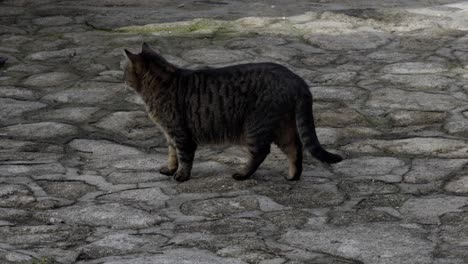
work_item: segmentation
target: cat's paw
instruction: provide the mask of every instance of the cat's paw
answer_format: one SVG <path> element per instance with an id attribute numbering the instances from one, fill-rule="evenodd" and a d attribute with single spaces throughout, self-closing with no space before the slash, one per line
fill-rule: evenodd
<path id="1" fill-rule="evenodd" d="M 160 168 L 159 173 L 164 174 L 162 175 L 170 176 L 174 175 L 177 170 L 178 169 L 170 169 L 168 166 L 164 166 Z"/>
<path id="2" fill-rule="evenodd" d="M 231 176 L 236 180 L 246 180 L 250 178 L 250 177 L 240 173 L 235 173 Z"/>
<path id="3" fill-rule="evenodd" d="M 190 176 L 190 174 L 188 173 L 183 172 L 179 171 L 177 171 L 174 175 L 174 179 L 179 182 L 183 182 L 189 180 Z"/>

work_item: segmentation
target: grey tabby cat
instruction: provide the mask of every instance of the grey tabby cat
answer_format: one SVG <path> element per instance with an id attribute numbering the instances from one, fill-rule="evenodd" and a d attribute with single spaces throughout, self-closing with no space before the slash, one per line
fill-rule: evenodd
<path id="1" fill-rule="evenodd" d="M 322 162 L 335 163 L 343 160 L 340 156 L 326 151 L 320 144 L 317 138 L 312 111 L 312 96 L 305 81 L 285 67 L 274 63 L 257 63 L 237 65 L 221 68 L 208 68 L 197 70 L 182 69 L 170 63 L 144 43 L 140 54 L 134 54 L 125 49 L 128 60 L 124 76 L 125 83 L 136 91 L 144 101 L 149 115 L 165 134 L 168 144 L 168 164 L 160 169 L 160 173 L 167 175 L 174 175 L 175 180 L 182 182 L 190 178 L 194 155 L 198 145 L 223 143 L 243 145 L 247 147 L 250 157 L 244 168 L 232 176 L 237 180 L 247 180 L 256 170 L 270 152 L 270 147 L 273 142 L 287 155 L 289 162 L 288 180 L 298 180 L 302 172 L 302 144 L 315 157 Z"/>

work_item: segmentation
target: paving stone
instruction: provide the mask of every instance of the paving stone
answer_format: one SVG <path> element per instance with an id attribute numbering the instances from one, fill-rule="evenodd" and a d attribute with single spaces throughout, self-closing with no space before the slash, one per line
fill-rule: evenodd
<path id="1" fill-rule="evenodd" d="M 367 103 L 368 106 L 378 108 L 402 109 L 407 110 L 434 111 L 447 111 L 462 105 L 462 103 L 449 95 L 441 94 L 436 94 L 420 92 L 412 92 L 390 88 L 383 88 L 385 89 L 380 89 L 371 93 L 370 99 Z"/>
<path id="2" fill-rule="evenodd" d="M 425 90 L 439 92 L 443 90 L 446 90 L 455 85 L 455 79 L 443 76 L 433 75 L 412 75 L 390 74 L 385 74 L 379 78 L 397 85 L 403 85 L 409 88 L 419 90 Z"/>
<path id="3" fill-rule="evenodd" d="M 280 229 L 289 229 L 293 228 L 300 229 L 306 224 L 310 214 L 306 212 L 298 210 L 283 210 L 279 211 L 275 211 L 264 213 L 262 217 L 266 220 L 271 222 Z"/>
<path id="4" fill-rule="evenodd" d="M 248 38 L 242 38 L 234 39 L 228 42 L 225 46 L 230 49 L 240 49 L 255 48 L 263 46 L 277 46 L 282 45 L 287 43 L 287 41 L 283 38 L 275 36 L 276 37 L 268 36 L 258 36 L 260 37 Z"/>
<path id="5" fill-rule="evenodd" d="M 230 234 L 237 233 L 254 232 L 258 232 L 265 227 L 264 223 L 259 219 L 235 218 L 225 218 L 223 219 L 205 222 L 195 222 L 181 223 L 177 224 L 176 229 L 177 232 L 199 232 L 217 234 Z"/>
<path id="6" fill-rule="evenodd" d="M 177 185 L 176 190 L 182 193 L 193 193 L 214 192 L 218 192 L 222 193 L 232 191 L 245 190 L 257 185 L 257 181 L 251 179 L 243 181 L 236 181 L 229 175 L 220 176 L 222 175 L 217 175 L 215 176 L 209 177 L 195 178 Z"/>
<path id="7" fill-rule="evenodd" d="M 66 172 L 65 168 L 59 163 L 52 163 L 50 164 L 37 164 L 25 165 L 21 164 L 15 165 L 17 164 L 11 165 L 0 165 L 0 176 L 5 177 L 14 177 L 28 175 L 35 175 L 33 176 L 44 174 L 61 174 Z"/>
<path id="8" fill-rule="evenodd" d="M 360 209 L 364 208 L 383 207 L 390 207 L 397 208 L 401 207 L 404 203 L 406 201 L 412 197 L 410 195 L 400 194 L 375 194 L 377 195 L 372 195 L 361 200 L 356 206 L 356 208 Z"/>
<path id="9" fill-rule="evenodd" d="M 93 125 L 97 127 L 114 132 L 115 133 L 131 139 L 135 139 L 142 140 L 149 139 L 157 137 L 164 139 L 164 137 L 161 132 L 159 128 L 149 118 L 147 113 L 142 111 L 133 111 L 131 112 L 115 112 L 103 118 Z"/>
<path id="10" fill-rule="evenodd" d="M 27 56 L 26 59 L 34 61 L 44 61 L 61 59 L 62 60 L 69 60 L 73 57 L 78 55 L 82 56 L 87 52 L 93 51 L 85 48 L 69 48 L 57 50 L 52 50 L 50 51 L 51 48 L 49 46 L 49 51 L 41 51 L 33 53 Z"/>
<path id="11" fill-rule="evenodd" d="M 3 34 L 7 34 L 22 35 L 26 35 L 27 32 L 19 28 L 15 27 L 8 26 L 2 25 L 0 25 L 0 33 Z"/>
<path id="12" fill-rule="evenodd" d="M 429 138 L 412 138 L 393 140 L 366 140 L 349 144 L 343 148 L 346 151 L 358 153 L 374 154 L 375 153 L 390 153 L 400 155 L 419 155 L 429 157 L 454 158 L 464 158 L 468 157 L 467 150 L 468 152 L 468 143 L 461 140 L 438 138 Z"/>
<path id="13" fill-rule="evenodd" d="M 143 152 L 137 149 L 132 147 L 119 144 L 110 141 L 104 140 L 99 140 L 77 139 L 73 139 L 69 144 L 70 147 L 76 150 L 81 153 L 85 154 L 94 158 L 101 158 L 102 156 L 119 155 L 134 155 L 143 154 Z"/>
<path id="14" fill-rule="evenodd" d="M 50 196 L 68 199 L 75 200 L 79 198 L 88 193 L 97 191 L 97 188 L 83 182 L 77 181 L 44 181 L 38 180 L 40 181 L 36 181 L 46 193 Z"/>
<path id="15" fill-rule="evenodd" d="M 376 51 L 371 53 L 366 56 L 369 58 L 375 60 L 383 61 L 387 63 L 391 63 L 401 61 L 409 60 L 413 59 L 417 57 L 417 54 L 403 52 L 391 50 L 378 50 Z"/>
<path id="16" fill-rule="evenodd" d="M 121 202 L 146 203 L 148 205 L 152 208 L 156 209 L 165 207 L 166 202 L 170 197 L 163 193 L 160 188 L 140 188 L 142 189 L 128 190 L 107 194 L 100 196 L 99 195 L 99 199 Z"/>
<path id="17" fill-rule="evenodd" d="M 338 85 L 342 84 L 343 85 L 348 85 L 353 84 L 353 81 L 357 75 L 357 72 L 348 71 L 346 72 L 328 73 L 319 76 L 313 80 L 315 84 L 316 83 L 324 85 Z"/>
<path id="18" fill-rule="evenodd" d="M 59 219 L 68 224 L 92 226 L 107 226 L 119 229 L 132 228 L 142 228 L 155 225 L 163 221 L 163 218 L 157 215 L 147 213 L 147 212 L 127 206 L 116 203 L 110 203 L 108 204 L 93 205 L 91 204 L 79 204 L 63 208 L 38 213 L 35 217 L 42 219 Z"/>
<path id="19" fill-rule="evenodd" d="M 366 181 L 354 181 L 346 180 L 339 183 L 339 190 L 345 193 L 351 197 L 359 197 L 380 194 L 387 194 L 398 193 L 399 189 L 396 185 L 391 184 L 381 181 L 375 181 L 371 179 Z"/>
<path id="20" fill-rule="evenodd" d="M 419 230 L 415 229 L 411 229 L 394 224 L 381 223 L 379 224 L 354 225 L 347 227 L 340 227 L 326 230 L 308 231 L 300 231 L 296 230 L 290 231 L 283 236 L 282 240 L 293 245 L 310 250 L 315 250 L 346 258 L 359 260 L 365 263 L 385 264 L 398 262 L 403 263 L 410 261 L 412 263 L 427 263 L 431 261 L 431 254 L 433 246 L 432 242 L 425 239 L 425 234 Z"/>
<path id="21" fill-rule="evenodd" d="M 413 74 L 438 73 L 443 72 L 449 70 L 445 65 L 438 63 L 415 62 L 404 62 L 402 63 L 397 63 L 388 65 L 384 67 L 382 71 L 385 73 L 396 74 Z"/>
<path id="22" fill-rule="evenodd" d="M 440 122 L 444 121 L 447 116 L 447 112 L 437 112 L 429 111 L 431 112 L 419 111 L 410 111 L 401 110 L 390 113 L 388 116 L 392 122 L 396 126 L 420 125 Z"/>
<path id="23" fill-rule="evenodd" d="M 38 102 L 23 101 L 12 99 L 4 98 L 0 98 L 0 121 L 4 121 L 22 114 L 29 111 L 32 111 L 40 109 L 45 107 L 48 105 Z"/>
<path id="24" fill-rule="evenodd" d="M 334 61 L 338 58 L 338 56 L 334 54 L 326 53 L 328 54 L 315 54 L 311 56 L 301 60 L 301 62 L 307 65 L 312 66 L 323 66 L 333 62 Z"/>
<path id="25" fill-rule="evenodd" d="M 383 211 L 372 210 L 362 209 L 364 210 L 348 211 L 332 211 L 328 214 L 330 218 L 329 223 L 337 226 L 347 226 L 357 224 L 369 223 L 380 222 L 390 222 L 399 221 L 400 219 L 387 213 Z"/>
<path id="26" fill-rule="evenodd" d="M 69 82 L 76 81 L 79 77 L 76 75 L 71 73 L 63 72 L 51 72 L 49 73 L 42 73 L 33 75 L 24 80 L 23 84 L 27 86 L 40 87 L 47 87 L 56 86 Z"/>
<path id="27" fill-rule="evenodd" d="M 6 127 L 0 129 L 0 133 L 2 133 L 7 136 L 11 137 L 34 140 L 37 139 L 37 140 L 57 138 L 63 138 L 73 136 L 78 133 L 78 129 L 74 126 L 66 124 L 54 122 L 40 122 L 38 123 L 26 124 L 22 124 L 14 125 Z"/>
<path id="28" fill-rule="evenodd" d="M 341 109 L 323 110 L 319 110 L 314 113 L 315 122 L 317 127 L 327 126 L 336 127 L 347 127 L 350 125 L 366 125 L 367 123 L 365 116 L 361 114 L 357 111 L 353 109 L 349 108 L 339 108 Z"/>
<path id="29" fill-rule="evenodd" d="M 41 112 L 34 115 L 31 118 L 35 120 L 61 121 L 72 122 L 85 122 L 89 120 L 100 108 L 94 107 L 66 107 L 63 108 L 52 110 Z"/>
<path id="30" fill-rule="evenodd" d="M 32 90 L 26 89 L 27 88 L 22 88 L 10 86 L 0 86 L 0 97 L 4 97 L 17 99 L 22 100 L 33 100 L 37 97 L 36 93 Z"/>
<path id="31" fill-rule="evenodd" d="M 15 222 L 21 222 L 30 219 L 31 215 L 31 212 L 27 210 L 12 208 L 0 208 L 0 219 Z"/>
<path id="32" fill-rule="evenodd" d="M 84 239 L 90 233 L 90 229 L 86 227 L 77 227 L 58 225 L 38 225 L 32 226 L 24 225 L 26 226 L 14 227 L 6 227 L 0 228 L 1 242 L 15 245 L 28 244 L 38 246 L 64 242 L 73 245 L 74 242 Z"/>
<path id="33" fill-rule="evenodd" d="M 47 17 L 42 17 L 34 19 L 33 18 L 33 23 L 37 25 L 44 26 L 58 26 L 68 24 L 74 21 L 73 20 L 73 19 L 69 17 L 63 16 L 51 16 Z"/>
<path id="34" fill-rule="evenodd" d="M 303 37 L 311 44 L 327 50 L 334 50 L 338 51 L 347 50 L 356 50 L 375 49 L 391 41 L 391 37 L 388 33 L 370 28 L 350 29 L 333 28 L 331 34 L 328 32 L 323 32 L 307 34 Z"/>
<path id="35" fill-rule="evenodd" d="M 407 219 L 423 224 L 440 224 L 439 216 L 451 212 L 460 212 L 464 206 L 468 205 L 468 197 L 456 197 L 450 196 L 448 197 L 420 198 L 416 198 L 410 199 L 405 202 L 400 209 L 402 216 Z"/>
<path id="36" fill-rule="evenodd" d="M 0 16 L 14 16 L 23 14 L 25 10 L 26 9 L 22 7 L 4 6 L 3 7 L 1 12 L 0 10 Z"/>
<path id="37" fill-rule="evenodd" d="M 186 263 L 201 264 L 216 264 L 220 263 L 231 264 L 244 264 L 246 263 L 238 259 L 230 258 L 225 258 L 219 257 L 210 252 L 201 250 L 193 249 L 175 249 L 164 251 L 159 254 L 147 256 L 137 257 L 128 257 L 120 259 L 116 259 L 102 262 L 104 264 L 148 264 L 153 263 L 176 264 Z"/>
<path id="38" fill-rule="evenodd" d="M 463 114 L 459 113 L 455 113 L 447 120 L 443 127 L 448 133 L 453 134 L 466 134 L 468 131 L 468 118 Z"/>
<path id="39" fill-rule="evenodd" d="M 441 237 L 444 242 L 457 243 L 463 244 L 468 236 L 468 212 L 464 211 L 465 212 L 453 212 L 444 214 L 439 218 L 442 223 L 441 230 Z"/>
<path id="40" fill-rule="evenodd" d="M 413 161 L 410 171 L 404 175 L 405 182 L 412 183 L 427 183 L 435 181 L 439 181 L 443 180 L 453 172 L 461 169 L 464 165 L 468 163 L 468 160 L 464 159 L 417 159 Z"/>
<path id="41" fill-rule="evenodd" d="M 255 188 L 256 192 L 271 198 L 279 204 L 299 208 L 323 208 L 335 206 L 341 204 L 344 200 L 344 196 L 340 193 L 335 185 L 329 184 L 322 184 L 318 185 L 315 185 L 308 188 L 299 188 L 289 189 L 288 187 L 284 186 L 273 185 L 259 186 Z"/>
<path id="42" fill-rule="evenodd" d="M 154 172 L 120 172 L 116 171 L 118 172 L 113 172 L 110 174 L 106 176 L 106 180 L 111 183 L 114 184 L 130 184 L 150 182 L 165 180 L 167 180 L 169 176 L 164 175 Z"/>
<path id="43" fill-rule="evenodd" d="M 252 58 L 252 56 L 242 51 L 234 50 L 226 50 L 214 48 L 200 48 L 202 49 L 197 49 L 185 52 L 181 55 L 183 59 L 197 63 L 200 63 L 208 65 L 213 64 L 220 64 L 231 63 L 237 61 L 247 60 Z"/>
<path id="44" fill-rule="evenodd" d="M 126 170 L 157 170 L 163 165 L 165 165 L 165 158 L 161 156 L 153 155 L 149 155 L 151 156 L 138 156 L 130 158 L 128 157 L 119 161 L 114 162 L 111 166 L 117 169 Z"/>
<path id="45" fill-rule="evenodd" d="M 88 104 L 95 105 L 98 103 L 105 103 L 115 98 L 118 93 L 124 89 L 123 84 L 108 83 L 100 82 L 85 82 L 75 85 L 77 86 L 67 90 L 54 92 L 43 97 L 42 100 L 48 102 L 67 103 Z"/>
<path id="46" fill-rule="evenodd" d="M 7 264 L 14 263 L 19 263 L 23 264 L 30 263 L 35 260 L 34 259 L 33 257 L 27 254 L 16 252 L 10 250 L 6 250 L 0 249 L 0 261 L 1 261 Z"/>
<path id="47" fill-rule="evenodd" d="M 180 208 L 181 212 L 187 215 L 196 215 L 205 216 L 213 218 L 217 218 L 222 217 L 229 215 L 243 212 L 248 211 L 252 211 L 260 209 L 256 198 L 252 196 L 238 196 L 240 197 L 224 198 L 216 198 L 205 200 L 193 201 L 189 201 L 182 204 Z"/>
<path id="48" fill-rule="evenodd" d="M 314 100 L 323 101 L 353 101 L 358 99 L 365 95 L 364 91 L 358 88 L 350 86 L 314 86 L 309 89 L 313 93 Z"/>
<path id="49" fill-rule="evenodd" d="M 380 180 L 388 182 L 400 182 L 402 179 L 402 175 L 408 171 L 408 167 L 404 161 L 395 158 L 389 157 L 372 157 L 367 156 L 363 157 L 344 160 L 344 161 L 333 165 L 334 171 L 348 177 L 351 177 L 361 179 L 367 179 Z"/>
<path id="50" fill-rule="evenodd" d="M 468 176 L 462 176 L 448 182 L 445 186 L 444 188 L 446 191 L 461 195 L 466 194 L 468 193 Z"/>
<path id="51" fill-rule="evenodd" d="M 108 256 L 125 255 L 134 253 L 147 252 L 160 253 L 160 247 L 166 243 L 168 239 L 165 237 L 157 234 L 151 235 L 135 235 L 123 233 L 116 233 L 108 235 L 81 248 L 81 252 L 79 258 L 84 259 L 94 259 Z"/>
<path id="52" fill-rule="evenodd" d="M 16 208 L 23 207 L 35 201 L 36 200 L 29 188 L 23 185 L 13 184 L 15 185 L 5 184 L 0 184 L 0 207 L 9 207 Z"/>

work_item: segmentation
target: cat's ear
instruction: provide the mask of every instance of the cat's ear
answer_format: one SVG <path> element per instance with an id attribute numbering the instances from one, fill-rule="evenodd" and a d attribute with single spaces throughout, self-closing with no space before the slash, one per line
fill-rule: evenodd
<path id="1" fill-rule="evenodd" d="M 145 42 L 142 45 L 142 53 L 149 54 L 157 54 L 157 52 L 153 50 L 150 46 L 150 45 Z"/>
<path id="2" fill-rule="evenodd" d="M 140 57 L 136 54 L 134 54 L 126 49 L 124 49 L 124 53 L 127 58 L 133 63 L 137 62 L 139 58 Z"/>

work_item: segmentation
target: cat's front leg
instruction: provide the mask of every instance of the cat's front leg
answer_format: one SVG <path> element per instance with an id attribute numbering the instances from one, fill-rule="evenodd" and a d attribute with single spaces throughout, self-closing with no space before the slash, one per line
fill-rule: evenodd
<path id="1" fill-rule="evenodd" d="M 161 167 L 159 171 L 160 173 L 164 175 L 171 176 L 177 171 L 178 167 L 178 162 L 176 149 L 174 140 L 172 140 L 170 136 L 165 132 L 164 133 L 168 146 L 168 160 L 167 165 Z"/>
<path id="2" fill-rule="evenodd" d="M 192 167 L 195 153 L 197 145 L 193 139 L 183 136 L 177 137 L 175 139 L 177 156 L 178 160 L 178 168 L 174 175 L 174 179 L 180 182 L 187 181 L 190 177 Z"/>

